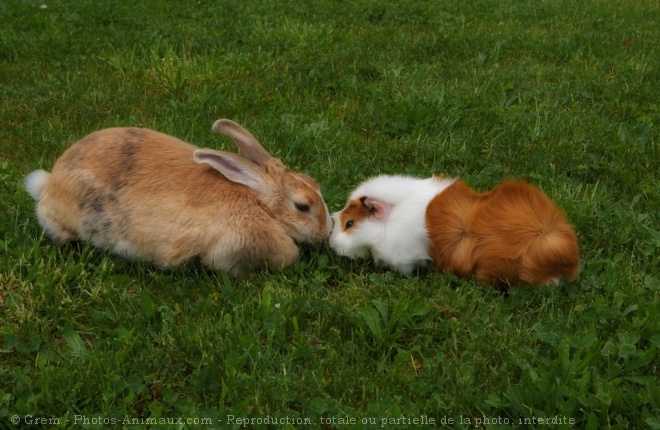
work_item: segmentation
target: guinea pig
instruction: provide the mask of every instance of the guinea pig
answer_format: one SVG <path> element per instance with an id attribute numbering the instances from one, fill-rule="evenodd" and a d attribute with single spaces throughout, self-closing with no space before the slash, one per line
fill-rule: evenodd
<path id="1" fill-rule="evenodd" d="M 332 249 L 340 255 L 352 258 L 367 258 L 370 254 L 377 263 L 391 266 L 407 276 L 419 265 L 430 259 L 428 252 L 429 244 L 424 218 L 427 205 L 436 196 L 452 184 L 455 180 L 438 178 L 420 179 L 408 176 L 399 176 L 381 175 L 365 181 L 352 192 L 344 209 L 340 212 L 333 214 L 334 225 L 329 242 Z"/>
<path id="2" fill-rule="evenodd" d="M 439 270 L 465 278 L 473 277 L 486 285 L 500 287 L 509 285 L 544 284 L 557 284 L 562 277 L 572 281 L 576 279 L 579 269 L 579 251 L 576 234 L 563 213 L 537 187 L 518 181 L 506 181 L 487 193 L 476 193 L 460 179 L 435 177 L 424 179 L 401 176 L 381 175 L 360 184 L 350 196 L 344 209 L 333 215 L 334 227 L 330 237 L 330 245 L 338 254 L 352 258 L 365 258 L 371 255 L 375 261 L 395 268 L 403 274 L 409 274 L 419 265 L 432 261 Z"/>
<path id="3" fill-rule="evenodd" d="M 26 177 L 25 188 L 37 202 L 36 211 L 39 222 L 49 236 L 57 242 L 85 241 L 126 258 L 149 261 L 163 268 L 176 266 L 197 257 L 210 269 L 222 269 L 234 275 L 265 266 L 284 267 L 293 263 L 299 255 L 298 242 L 314 242 L 326 240 L 331 231 L 332 222 L 318 184 L 310 176 L 294 172 L 268 153 L 251 133 L 233 121 L 222 119 L 214 122 L 213 131 L 230 137 L 248 158 L 234 153 L 196 147 L 171 136 L 142 128 L 111 128 L 92 133 L 67 149 L 56 162 L 51 173 L 38 169 Z"/>

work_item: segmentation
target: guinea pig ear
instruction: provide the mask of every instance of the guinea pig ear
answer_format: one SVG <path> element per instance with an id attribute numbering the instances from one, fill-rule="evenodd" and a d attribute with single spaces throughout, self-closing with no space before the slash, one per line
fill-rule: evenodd
<path id="1" fill-rule="evenodd" d="M 223 174 L 226 178 L 233 182 L 245 185 L 258 191 L 264 191 L 264 179 L 260 168 L 254 163 L 237 154 L 205 148 L 194 150 L 193 157 L 195 162 L 202 164 L 208 164 L 216 170 Z"/>
<path id="2" fill-rule="evenodd" d="M 377 220 L 382 221 L 386 220 L 392 208 L 392 204 L 381 202 L 375 199 L 371 198 L 367 196 L 364 196 L 359 199 L 361 202 Z"/>

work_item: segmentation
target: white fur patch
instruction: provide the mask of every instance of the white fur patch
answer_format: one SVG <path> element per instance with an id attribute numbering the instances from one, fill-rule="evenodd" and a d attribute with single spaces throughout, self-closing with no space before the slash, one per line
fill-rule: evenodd
<path id="1" fill-rule="evenodd" d="M 423 264 L 430 259 L 428 252 L 429 241 L 425 221 L 426 208 L 431 200 L 456 180 L 452 178 L 443 179 L 439 178 L 418 179 L 418 177 L 381 175 L 362 183 L 351 195 L 349 201 L 365 196 L 390 204 L 392 208 L 386 220 L 380 221 L 373 217 L 364 219 L 354 226 L 348 235 L 338 223 L 338 216 L 335 217 L 335 225 L 330 238 L 330 245 L 338 254 L 352 258 L 364 258 L 371 254 L 376 262 L 392 266 L 404 274 L 410 274 L 417 265 Z"/>
<path id="2" fill-rule="evenodd" d="M 42 193 L 50 177 L 50 173 L 43 170 L 35 170 L 26 176 L 24 184 L 27 191 L 35 201 L 39 201 Z"/>

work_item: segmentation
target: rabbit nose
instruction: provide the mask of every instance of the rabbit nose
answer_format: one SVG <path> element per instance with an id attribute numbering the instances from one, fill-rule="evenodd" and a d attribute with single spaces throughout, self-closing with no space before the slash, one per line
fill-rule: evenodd
<path id="1" fill-rule="evenodd" d="M 332 225 L 332 229 L 334 229 L 335 225 L 339 223 L 339 213 L 341 212 L 335 212 L 331 214 Z"/>

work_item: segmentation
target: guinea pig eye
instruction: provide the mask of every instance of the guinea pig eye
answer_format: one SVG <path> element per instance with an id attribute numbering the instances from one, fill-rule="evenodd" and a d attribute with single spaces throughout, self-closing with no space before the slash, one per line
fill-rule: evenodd
<path id="1" fill-rule="evenodd" d="M 300 204 L 296 203 L 295 205 L 297 209 L 301 212 L 309 212 L 310 208 L 310 206 L 306 204 Z"/>
<path id="2" fill-rule="evenodd" d="M 353 220 L 350 220 L 346 222 L 344 230 L 347 230 L 353 226 L 354 222 Z"/>

